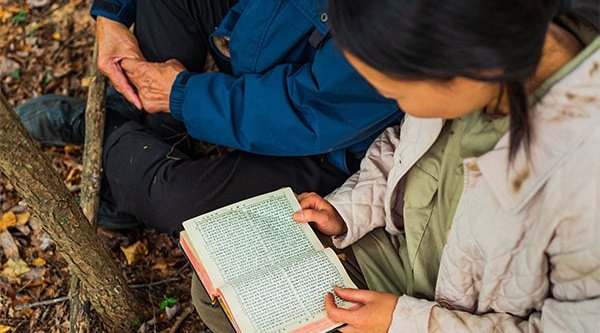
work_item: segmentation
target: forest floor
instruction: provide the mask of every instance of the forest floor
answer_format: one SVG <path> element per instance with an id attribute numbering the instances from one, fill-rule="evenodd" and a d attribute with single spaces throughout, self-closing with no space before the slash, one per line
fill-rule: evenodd
<path id="1" fill-rule="evenodd" d="M 94 42 L 94 23 L 88 13 L 91 0 L 0 0 L 0 87 L 13 107 L 27 100 L 45 94 L 58 94 L 84 98 L 90 81 L 87 76 Z M 69 291 L 70 274 L 66 262 L 52 241 L 42 230 L 43 221 L 38 219 L 22 204 L 10 181 L 0 174 L 0 333 L 15 332 L 69 332 L 69 302 L 64 300 Z M 180 317 L 188 314 L 178 332 L 208 332 L 195 312 L 184 311 L 191 306 L 189 289 L 192 271 L 178 248 L 176 238 L 150 230 L 137 229 L 121 232 L 99 229 L 98 234 L 122 269 L 129 284 L 133 286 L 139 297 L 153 309 L 154 316 L 140 328 L 139 332 L 168 332 Z M 75 197 L 80 193 L 82 147 L 43 147 L 45 153 Z M 101 325 L 97 325 L 92 331 L 103 332 Z M 55 301 L 43 306 L 42 301 Z M 174 306 L 165 309 L 166 302 Z"/>

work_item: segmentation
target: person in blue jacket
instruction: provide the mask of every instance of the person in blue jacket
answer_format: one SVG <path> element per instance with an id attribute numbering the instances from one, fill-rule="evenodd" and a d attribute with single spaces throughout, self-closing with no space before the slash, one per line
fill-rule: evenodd
<path id="1" fill-rule="evenodd" d="M 108 103 L 107 125 L 105 134 L 103 199 L 114 207 L 120 216 L 129 216 L 159 230 L 170 232 L 178 232 L 184 220 L 234 202 L 286 186 L 297 192 L 313 191 L 325 195 L 340 185 L 356 170 L 365 150 L 382 130 L 401 119 L 396 103 L 381 97 L 347 62 L 328 34 L 327 0 L 94 0 L 91 13 L 97 20 L 98 66 L 121 95 L 144 113 L 124 112 L 126 108 Z M 63 114 L 61 126 L 70 128 L 69 143 L 83 142 L 83 106 L 79 104 Z M 232 148 L 231 152 L 216 158 L 196 155 L 196 139 Z M 42 141 L 58 143 L 41 134 L 40 118 L 26 114 L 36 105 L 29 103 L 19 111 L 33 135 Z M 204 72 L 207 54 L 211 54 L 220 72 Z M 134 32 L 128 28 L 134 23 Z M 117 97 L 110 95 L 109 102 Z"/>

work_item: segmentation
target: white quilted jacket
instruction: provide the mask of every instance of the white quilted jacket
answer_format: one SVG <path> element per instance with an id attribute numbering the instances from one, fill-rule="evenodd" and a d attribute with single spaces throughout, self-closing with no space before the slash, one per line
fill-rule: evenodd
<path id="1" fill-rule="evenodd" d="M 520 151 L 511 167 L 508 161 L 508 137 L 502 138 L 494 150 L 480 157 L 464 161 L 465 186 L 444 250 L 437 282 L 435 302 L 400 296 L 389 332 L 600 332 L 600 51 L 593 51 L 577 68 L 549 89 L 533 107 L 534 138 L 529 162 Z M 398 194 L 402 192 L 402 178 L 435 141 L 444 123 L 439 119 L 418 119 L 407 116 L 401 128 L 390 128 L 373 144 L 361 166 L 361 170 L 328 198 L 346 221 L 349 232 L 343 237 L 334 237 L 335 246 L 346 247 L 377 227 L 385 227 L 392 235 L 400 233 L 393 223 L 401 224 Z"/>

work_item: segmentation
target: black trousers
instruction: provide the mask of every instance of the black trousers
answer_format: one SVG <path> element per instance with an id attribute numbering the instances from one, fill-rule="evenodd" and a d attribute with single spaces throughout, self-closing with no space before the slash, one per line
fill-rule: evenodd
<path id="1" fill-rule="evenodd" d="M 111 127 L 107 129 L 104 155 L 106 188 L 110 193 L 110 198 L 120 212 L 130 214 L 150 227 L 171 233 L 180 232 L 182 222 L 197 215 L 222 207 L 240 200 L 288 186 L 298 193 L 312 191 L 325 195 L 343 183 L 348 176 L 330 164 L 324 156 L 298 157 L 271 157 L 236 151 L 217 158 L 197 157 L 190 153 L 184 126 L 167 114 L 151 117 L 145 122 L 132 121 L 118 122 L 107 120 Z M 149 61 L 162 61 L 172 58 L 178 59 L 190 70 L 199 71 L 203 68 L 208 50 L 208 35 L 218 24 L 234 1 L 220 0 L 137 0 L 136 33 L 143 53 Z"/>

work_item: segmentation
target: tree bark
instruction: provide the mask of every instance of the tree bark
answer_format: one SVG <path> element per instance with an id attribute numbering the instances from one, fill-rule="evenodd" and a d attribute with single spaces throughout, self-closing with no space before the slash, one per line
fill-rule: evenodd
<path id="1" fill-rule="evenodd" d="M 127 332 L 139 325 L 143 317 L 143 308 L 132 292 L 106 249 L 97 237 L 94 229 L 85 217 L 75 200 L 40 149 L 34 142 L 3 94 L 0 91 L 0 171 L 6 175 L 22 197 L 28 204 L 34 213 L 44 221 L 44 229 L 54 241 L 68 263 L 71 272 L 79 277 L 84 285 L 93 307 L 101 317 L 109 330 L 113 332 Z"/>
<path id="2" fill-rule="evenodd" d="M 95 42 L 90 75 L 91 81 L 89 88 L 85 114 L 85 137 L 83 163 L 82 184 L 80 198 L 80 207 L 94 230 L 96 229 L 96 221 L 100 200 L 99 196 L 102 172 L 102 158 L 105 115 L 104 105 L 106 86 L 106 80 L 98 71 L 97 66 L 98 44 Z M 89 332 L 91 323 L 90 313 L 86 311 L 89 303 L 87 295 L 81 292 L 82 286 L 77 275 L 71 276 L 70 293 L 70 333 L 84 333 Z"/>

